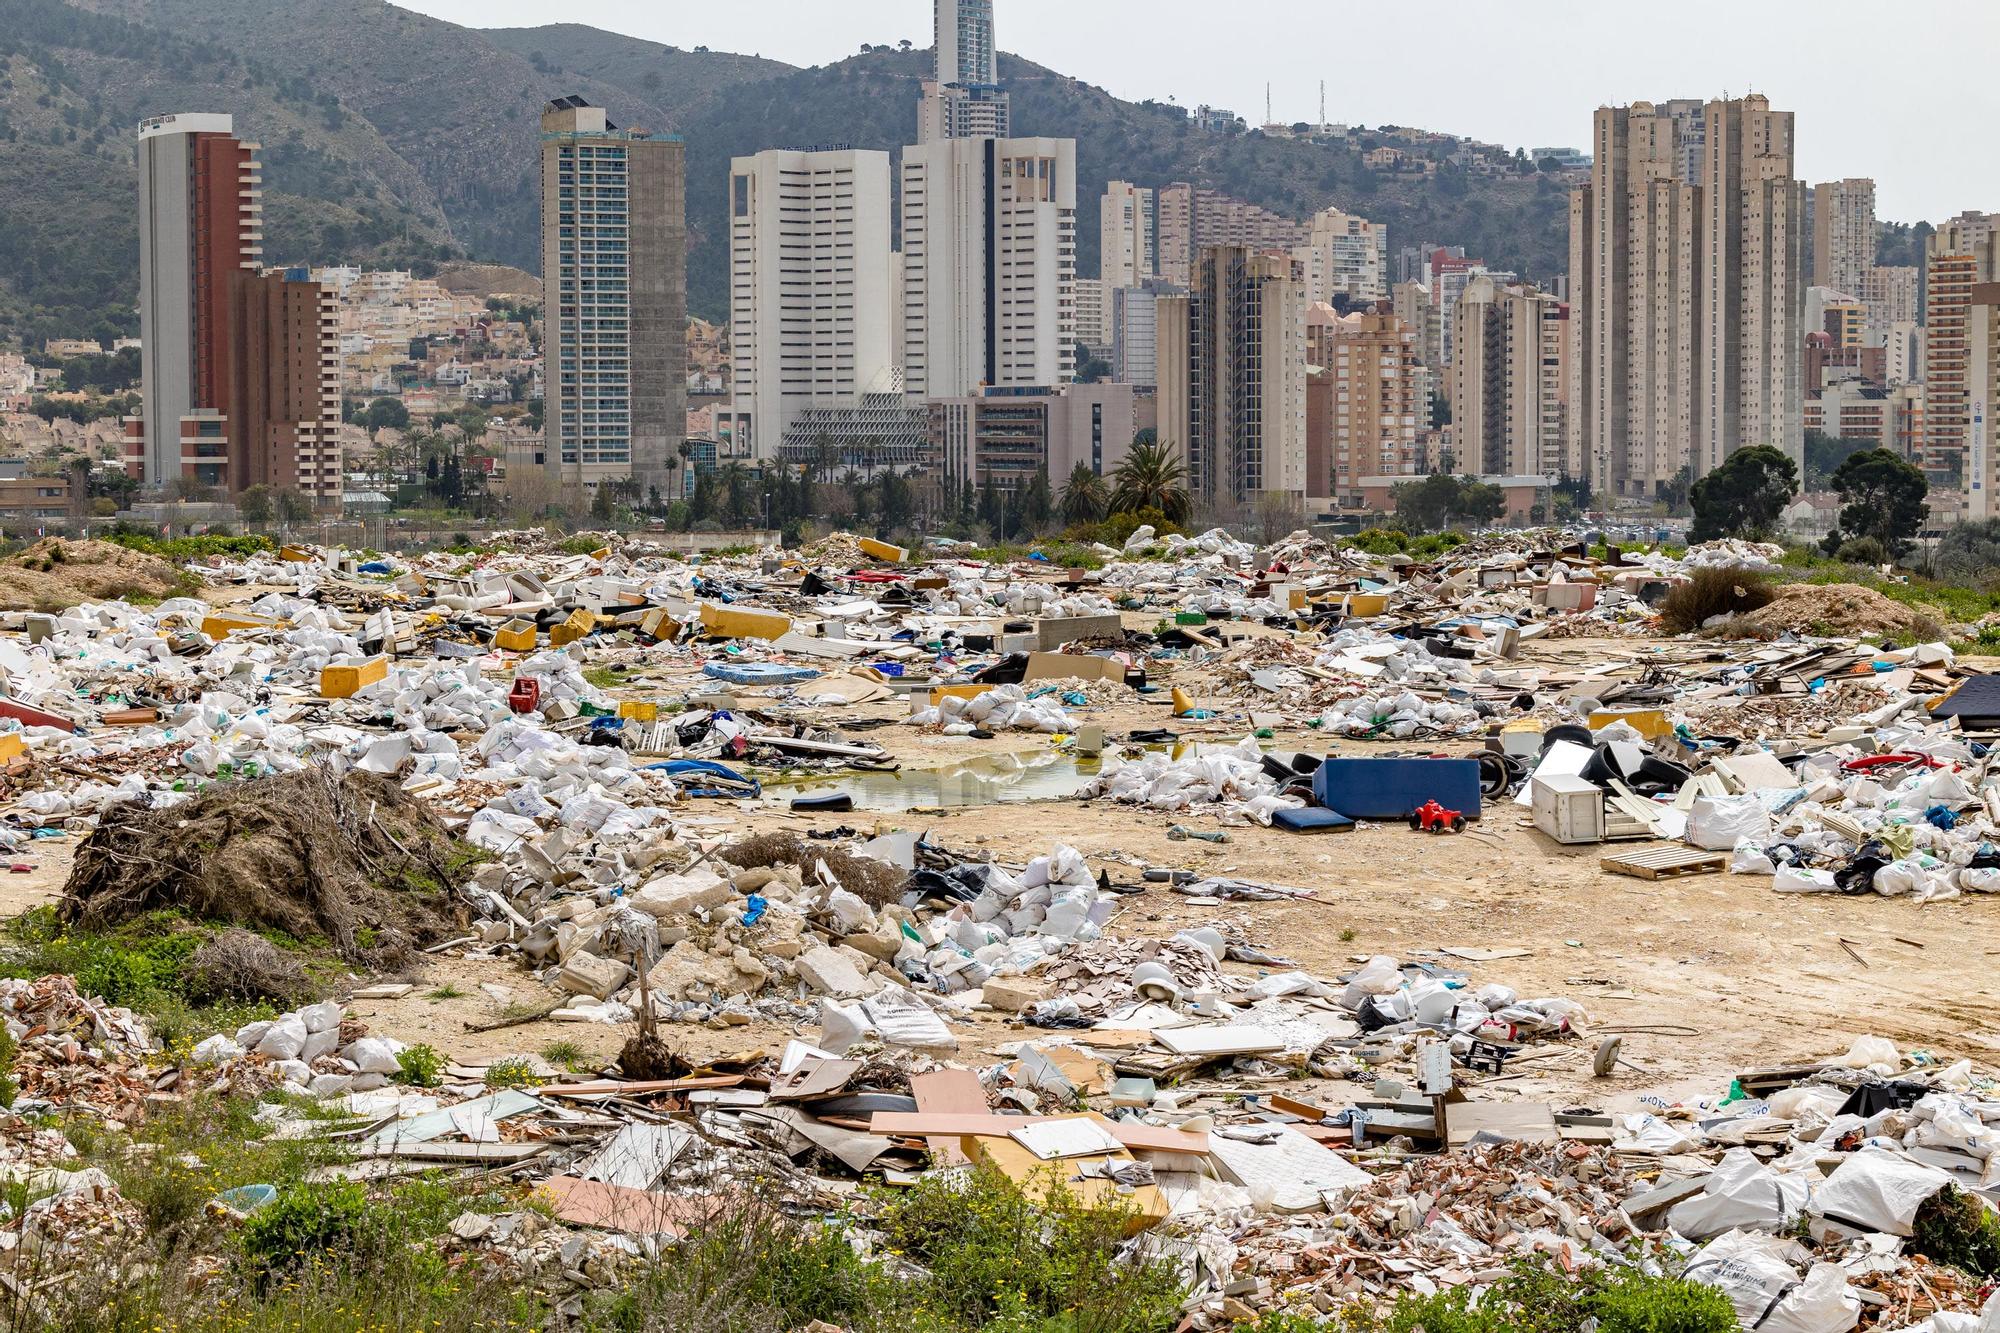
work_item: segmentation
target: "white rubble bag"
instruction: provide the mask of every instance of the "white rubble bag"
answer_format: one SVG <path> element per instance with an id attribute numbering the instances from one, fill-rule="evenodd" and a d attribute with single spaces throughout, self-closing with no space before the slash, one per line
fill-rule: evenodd
<path id="1" fill-rule="evenodd" d="M 1880 1147 L 1865 1147 L 1842 1162 L 1817 1189 L 1811 1204 L 1811 1214 L 1826 1224 L 1856 1233 L 1882 1233 L 1907 1239 L 1912 1233 L 1914 1219 L 1922 1203 L 1953 1182 L 1950 1174 Z"/>
<path id="2" fill-rule="evenodd" d="M 1767 808 L 1753 794 L 1733 797 L 1704 797 L 1696 799 L 1688 815 L 1685 838 L 1690 845 L 1706 850 L 1732 850 L 1746 837 L 1759 845 L 1769 844 L 1773 835 Z"/>
<path id="3" fill-rule="evenodd" d="M 1691 1240 L 1706 1241 L 1733 1230 L 1781 1231 L 1788 1226 L 1805 1210 L 1810 1190 L 1804 1177 L 1783 1175 L 1762 1164 L 1749 1149 L 1738 1147 L 1728 1150 L 1706 1181 L 1703 1192 L 1671 1208 L 1666 1221 L 1674 1231 Z"/>
<path id="4" fill-rule="evenodd" d="M 1692 1258 L 1682 1276 L 1716 1288 L 1728 1296 L 1746 1333 L 1845 1333 L 1859 1323 L 1860 1303 L 1848 1287 L 1844 1271 L 1831 1263 L 1814 1264 L 1801 1282 L 1786 1252 L 1803 1252 L 1796 1242 L 1733 1231 L 1713 1240 Z"/>

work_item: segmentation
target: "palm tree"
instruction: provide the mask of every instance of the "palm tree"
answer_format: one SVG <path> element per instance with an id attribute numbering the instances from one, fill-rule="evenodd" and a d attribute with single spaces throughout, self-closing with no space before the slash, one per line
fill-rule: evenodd
<path id="1" fill-rule="evenodd" d="M 1184 466 L 1168 446 L 1155 443 L 1136 443 L 1115 469 L 1110 503 L 1113 513 L 1134 512 L 1148 508 L 1158 509 L 1170 522 L 1178 524 L 1188 521 L 1191 505 Z"/>
<path id="2" fill-rule="evenodd" d="M 1110 494 L 1103 480 L 1087 462 L 1078 462 L 1066 482 L 1062 494 L 1059 507 L 1062 520 L 1068 525 L 1079 525 L 1097 522 L 1105 516 Z"/>

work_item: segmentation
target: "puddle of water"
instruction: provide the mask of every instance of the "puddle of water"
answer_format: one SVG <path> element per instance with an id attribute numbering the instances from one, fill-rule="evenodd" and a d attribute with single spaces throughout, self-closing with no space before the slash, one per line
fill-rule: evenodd
<path id="1" fill-rule="evenodd" d="M 902 769 L 896 772 L 854 771 L 800 779 L 765 779 L 766 795 L 783 797 L 850 794 L 858 811 L 891 812 L 922 808 L 962 808 L 1073 797 L 1102 772 L 1102 760 L 1059 753 L 1040 753 L 1027 755 L 978 756 L 939 767 Z"/>

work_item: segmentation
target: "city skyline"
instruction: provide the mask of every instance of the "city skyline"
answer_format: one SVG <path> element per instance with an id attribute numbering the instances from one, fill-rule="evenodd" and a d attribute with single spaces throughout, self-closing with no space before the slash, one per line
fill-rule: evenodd
<path id="1" fill-rule="evenodd" d="M 1947 136 L 1913 135 L 1887 108 L 1911 104 L 1942 82 L 1957 87 L 1965 122 L 2000 114 L 2000 93 L 1983 76 L 1976 53 L 2000 38 L 2000 12 L 1950 12 L 1950 43 L 1872 41 L 1868 98 L 1828 72 L 1853 59 L 1855 38 L 1882 30 L 1877 12 L 1845 0 L 1817 9 L 1809 25 L 1788 11 L 1730 7 L 1708 0 L 1676 10 L 1677 23 L 1645 26 L 1609 8 L 1555 0 L 1499 7 L 1443 6 L 1441 23 L 1415 26 L 1400 11 L 1303 12 L 1259 0 L 1231 12 L 1253 32 L 1280 21 L 1304 39 L 1263 46 L 1239 60 L 1217 60 L 1207 43 L 1177 41 L 1176 0 L 1145 7 L 1143 24 L 1128 3 L 1079 7 L 1048 0 L 1006 0 L 997 23 L 999 48 L 1132 99 L 1227 106 L 1254 124 L 1264 119 L 1264 85 L 1272 84 L 1274 118 L 1283 123 L 1318 120 L 1320 79 L 1327 80 L 1327 116 L 1333 122 L 1409 125 L 1518 146 L 1585 146 L 1593 108 L 1644 99 L 1765 95 L 1800 115 L 1797 174 L 1808 182 L 1866 176 L 1878 182 L 1878 216 L 1891 221 L 1936 223 L 1967 208 L 2000 208 L 2000 160 L 1963 158 Z M 595 26 L 669 44 L 751 53 L 807 66 L 853 56 L 861 42 L 931 44 L 933 14 L 929 0 L 862 0 L 835 8 L 792 0 L 664 13 L 634 0 L 606 0 L 592 15 Z M 547 9 L 524 0 L 395 0 L 405 8 L 469 26 L 535 26 L 547 20 Z M 1393 56 L 1399 43 L 1419 43 L 1429 77 L 1415 81 Z M 1902 9 L 1899 27 L 1916 34 L 1939 4 Z M 1379 50 L 1382 59 L 1335 61 L 1325 52 Z M 1540 63 L 1546 76 L 1524 97 L 1520 75 Z M 1496 58 L 1498 51 L 1520 51 L 1520 61 Z"/>

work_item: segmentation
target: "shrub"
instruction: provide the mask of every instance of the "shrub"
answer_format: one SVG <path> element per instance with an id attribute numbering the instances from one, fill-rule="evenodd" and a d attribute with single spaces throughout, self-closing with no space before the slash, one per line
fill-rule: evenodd
<path id="1" fill-rule="evenodd" d="M 439 1085 L 445 1064 L 444 1056 L 428 1043 L 405 1047 L 397 1053 L 398 1073 L 391 1077 L 393 1082 L 421 1087 L 433 1087 Z"/>
<path id="2" fill-rule="evenodd" d="M 1914 1220 L 1910 1249 L 1937 1262 L 1946 1263 L 1986 1279 L 2000 1278 L 2000 1219 L 1980 1200 L 1949 1185 L 1921 1205 Z"/>
<path id="3" fill-rule="evenodd" d="M 1183 1291 L 1175 1265 L 1159 1260 L 1124 1259 L 1119 1254 L 1131 1218 L 1129 1212 L 1090 1206 L 1070 1192 L 1052 1173 L 1029 1187 L 1041 1197 L 1038 1203 L 996 1170 L 981 1168 L 963 1180 L 932 1176 L 899 1193 L 883 1196 L 881 1226 L 891 1247 L 929 1270 L 920 1300 L 950 1322 L 977 1327 L 1005 1322 L 1033 1328 L 1068 1317 L 1063 1326 L 1090 1333 L 1148 1333 L 1174 1325 Z"/>
<path id="4" fill-rule="evenodd" d="M 296 1266 L 317 1253 L 358 1249 L 368 1225 L 370 1206 L 364 1186 L 353 1181 L 322 1184 L 297 1183 L 280 1190 L 274 1201 L 248 1216 L 241 1231 L 241 1246 L 248 1260 L 266 1274 Z"/>
<path id="5" fill-rule="evenodd" d="M 1870 566 L 1879 566 L 1890 562 L 1890 553 L 1878 538 L 1864 536 L 1849 539 L 1839 546 L 1836 552 L 1836 558 L 1847 563 Z"/>
<path id="6" fill-rule="evenodd" d="M 288 1007 L 310 997 L 311 988 L 300 960 L 278 949 L 271 941 L 247 929 L 225 929 L 197 947 L 188 958 L 183 980 L 189 994 L 197 998 L 269 1000 Z"/>
<path id="7" fill-rule="evenodd" d="M 1689 581 L 1674 587 L 1660 603 L 1659 613 L 1663 629 L 1672 634 L 1692 633 L 1713 617 L 1751 612 L 1769 604 L 1776 597 L 1769 581 L 1762 576 L 1739 568 L 1706 568 L 1692 571 Z"/>
<path id="8" fill-rule="evenodd" d="M 548 1080 L 537 1072 L 532 1062 L 522 1057 L 512 1057 L 495 1061 L 488 1066 L 484 1078 L 484 1085 L 490 1089 L 539 1087 Z"/>

